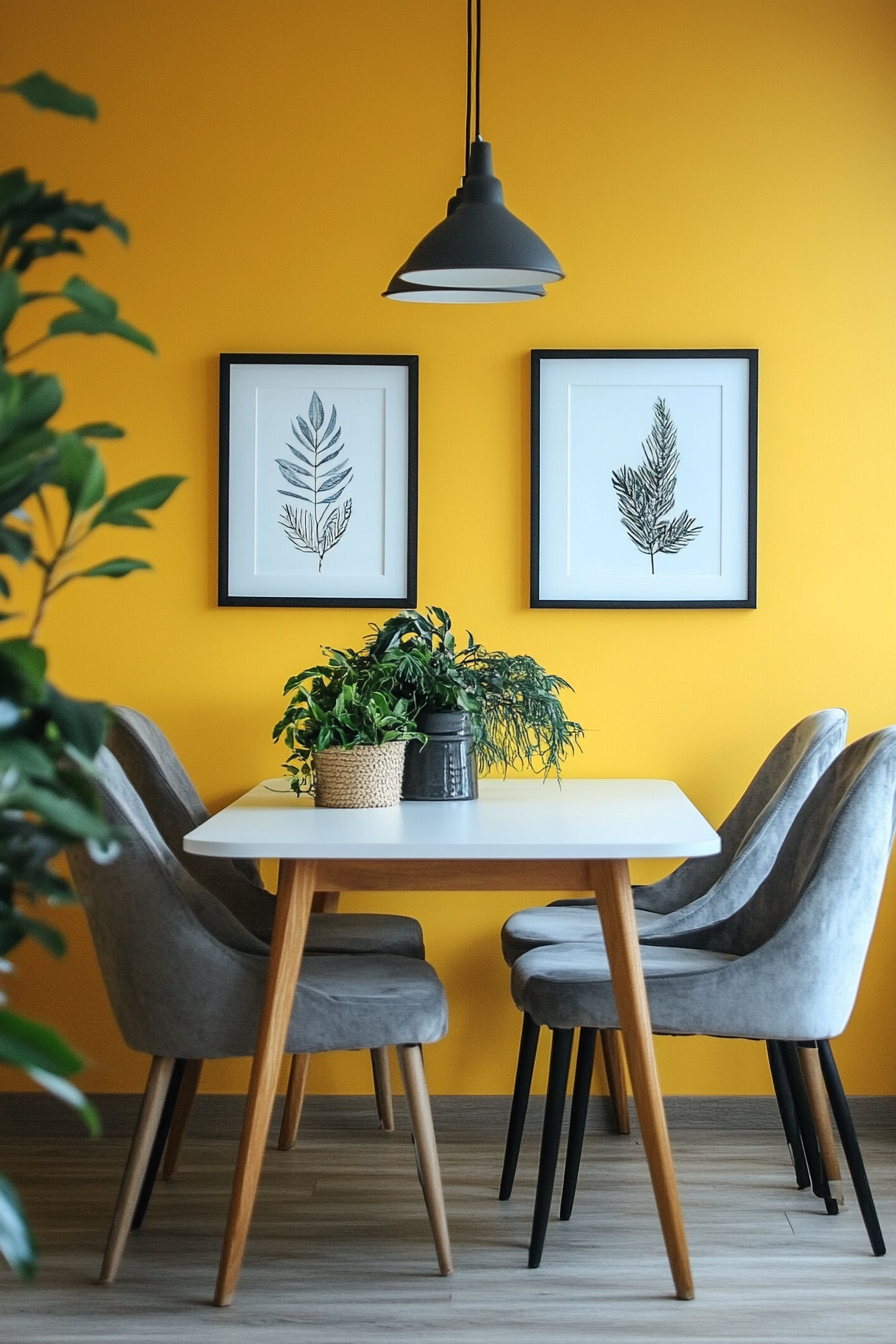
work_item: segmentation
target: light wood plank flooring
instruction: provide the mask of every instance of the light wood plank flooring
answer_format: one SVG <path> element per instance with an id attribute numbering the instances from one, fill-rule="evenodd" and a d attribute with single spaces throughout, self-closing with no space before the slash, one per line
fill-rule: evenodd
<path id="1" fill-rule="evenodd" d="M 249 1344 L 354 1344 L 387 1337 L 437 1344 L 517 1344 L 592 1341 L 828 1341 L 891 1344 L 896 1338 L 896 1134 L 878 1129 L 861 1137 L 890 1255 L 873 1259 L 849 1185 L 845 1213 L 830 1219 L 809 1192 L 796 1192 L 782 1140 L 775 1131 L 672 1130 L 697 1292 L 695 1302 L 675 1301 L 639 1137 L 588 1136 L 574 1220 L 551 1223 L 542 1268 L 525 1268 L 536 1155 L 535 1135 L 526 1141 L 515 1196 L 506 1206 L 495 1201 L 503 1140 L 495 1131 L 440 1131 L 439 1140 L 456 1269 L 449 1280 L 439 1279 L 406 1128 L 391 1136 L 377 1131 L 372 1102 L 369 1128 L 307 1129 L 291 1153 L 268 1152 L 237 1299 L 229 1310 L 210 1306 L 237 1144 L 229 1139 L 187 1138 L 180 1175 L 157 1189 L 144 1229 L 130 1239 L 117 1284 L 101 1289 L 95 1281 L 127 1146 L 123 1139 L 5 1139 L 0 1142 L 0 1166 L 19 1184 L 43 1247 L 39 1279 L 29 1288 L 0 1272 L 0 1339 L 6 1344 L 81 1344 L 245 1341 Z"/>

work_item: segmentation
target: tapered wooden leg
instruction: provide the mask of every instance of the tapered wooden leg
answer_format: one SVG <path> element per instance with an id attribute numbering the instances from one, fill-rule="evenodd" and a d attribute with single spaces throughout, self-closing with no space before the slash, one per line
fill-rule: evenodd
<path id="1" fill-rule="evenodd" d="M 600 1039 L 610 1096 L 618 1134 L 630 1135 L 630 1121 L 627 1084 L 625 1072 L 621 1032 L 610 1029 L 600 1030 Z"/>
<path id="2" fill-rule="evenodd" d="M 296 1055 L 292 1057 L 277 1148 L 282 1151 L 291 1150 L 295 1145 L 306 1093 L 310 1059 L 310 1055 Z M 313 893 L 310 913 L 337 913 L 341 892 L 320 890 Z"/>
<path id="3" fill-rule="evenodd" d="M 152 1063 L 109 1234 L 99 1280 L 101 1284 L 111 1283 L 114 1279 L 120 1263 L 156 1135 L 175 1062 L 174 1058 L 154 1057 Z"/>
<path id="4" fill-rule="evenodd" d="M 635 1103 L 667 1253 L 678 1299 L 691 1300 L 695 1294 L 661 1091 L 656 1066 L 649 1013 L 627 862 L 623 860 L 592 861 L 589 868 L 601 921 Z"/>
<path id="5" fill-rule="evenodd" d="M 248 1096 L 214 1300 L 217 1306 L 230 1305 L 239 1275 L 261 1169 L 268 1130 L 304 946 L 314 887 L 315 863 L 298 860 L 281 860 L 275 917 L 265 994 L 260 1020 L 257 1045 L 251 1071 Z"/>
<path id="6" fill-rule="evenodd" d="M 419 1173 L 441 1275 L 446 1276 L 454 1272 L 441 1177 L 429 1096 L 424 1072 L 421 1047 L 417 1045 L 398 1046 L 398 1054 L 411 1120 Z"/>
<path id="7" fill-rule="evenodd" d="M 309 1054 L 297 1054 L 292 1057 L 278 1141 L 278 1150 L 285 1151 L 292 1149 L 296 1141 L 306 1090 L 311 1057 Z"/>
<path id="8" fill-rule="evenodd" d="M 379 1047 L 370 1051 L 377 1111 L 383 1129 L 392 1133 L 395 1128 L 394 1109 L 389 1062 L 388 1047 Z"/>
<path id="9" fill-rule="evenodd" d="M 813 1046 L 799 1045 L 798 1052 L 800 1066 L 815 1124 L 822 1162 L 832 1196 L 840 1206 L 844 1206 L 843 1182 L 837 1153 L 828 1101 L 817 1048 Z"/>
<path id="10" fill-rule="evenodd" d="M 187 1060 L 166 1147 L 161 1173 L 161 1179 L 169 1181 L 176 1173 L 178 1168 L 180 1153 L 192 1107 L 197 1093 L 204 1061 L 200 1059 Z"/>
<path id="11" fill-rule="evenodd" d="M 839 1214 L 839 1205 L 830 1192 L 824 1167 L 813 1115 L 802 1073 L 796 1044 L 791 1041 L 780 1041 L 780 1048 L 809 1171 L 813 1193 L 824 1201 L 827 1213 L 833 1216 Z"/>
<path id="12" fill-rule="evenodd" d="M 175 1062 L 171 1075 L 156 1134 L 146 1168 L 143 1181 L 132 1221 L 131 1230 L 135 1231 L 141 1228 L 148 1209 L 167 1142 L 187 1062 L 185 1058 L 177 1058 Z"/>

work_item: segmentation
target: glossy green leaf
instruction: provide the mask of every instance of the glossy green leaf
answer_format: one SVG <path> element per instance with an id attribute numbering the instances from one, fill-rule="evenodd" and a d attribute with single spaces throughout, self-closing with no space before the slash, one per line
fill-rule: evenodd
<path id="1" fill-rule="evenodd" d="M 0 1009 L 0 1058 L 4 1063 L 27 1069 L 40 1069 L 49 1074 L 66 1077 L 79 1071 L 83 1066 L 83 1061 L 53 1029 L 43 1024 L 24 1017 L 7 1009 Z"/>
<path id="2" fill-rule="evenodd" d="M 78 577 L 90 578 L 95 577 L 121 578 L 137 570 L 149 570 L 153 567 L 147 562 L 143 560 L 124 557 L 118 557 L 99 564 L 78 573 Z"/>
<path id="3" fill-rule="evenodd" d="M 0 334 L 5 333 L 19 308 L 21 303 L 21 293 L 19 283 L 15 272 L 3 269 L 0 273 Z"/>
<path id="4" fill-rule="evenodd" d="M 24 915 L 21 911 L 14 911 L 15 920 L 23 936 L 31 937 L 53 955 L 59 957 L 63 955 L 67 946 L 65 938 L 55 927 L 41 920 L 34 919 Z"/>
<path id="5" fill-rule="evenodd" d="M 61 435 L 57 441 L 57 448 L 60 463 L 59 482 L 63 486 L 73 517 L 88 511 L 102 500 L 106 485 L 105 467 L 96 449 L 86 443 L 75 433 Z"/>
<path id="6" fill-rule="evenodd" d="M 6 690 L 6 683 L 10 682 L 17 688 L 22 688 L 31 700 L 37 701 L 43 694 L 47 660 L 45 651 L 24 638 L 0 641 L 0 687 Z"/>
<path id="7" fill-rule="evenodd" d="M 0 1252 L 11 1268 L 25 1280 L 33 1279 L 36 1268 L 36 1249 L 24 1211 L 15 1189 L 9 1180 L 0 1173 Z"/>
<path id="8" fill-rule="evenodd" d="M 77 333 L 91 335 L 110 334 L 131 342 L 152 353 L 157 353 L 157 349 L 151 338 L 131 325 L 119 319 L 108 320 L 89 312 L 77 311 L 62 314 L 52 320 L 48 328 L 48 336 L 58 336 Z"/>
<path id="9" fill-rule="evenodd" d="M 25 432 L 43 426 L 55 415 L 62 403 L 63 391 L 59 381 L 55 376 L 26 373 L 11 377 L 0 395 L 0 448 L 12 442 Z"/>
<path id="10" fill-rule="evenodd" d="M 110 422 L 103 421 L 99 422 L 92 422 L 78 427 L 74 432 L 84 438 L 105 439 L 117 439 L 125 436 L 125 430 Z"/>
<path id="11" fill-rule="evenodd" d="M 91 96 L 76 91 L 42 71 L 37 71 L 5 87 L 4 91 L 17 93 L 33 107 L 39 110 L 52 110 L 65 115 L 96 120 L 98 115 L 98 105 Z"/>
<path id="12" fill-rule="evenodd" d="M 132 526 L 137 525 L 130 521 L 120 522 L 121 517 L 126 519 L 137 510 L 156 510 L 168 500 L 176 489 L 186 478 L 182 476 L 168 475 L 160 475 L 137 482 L 113 494 L 105 501 L 92 522 L 93 527 L 104 524 Z"/>
<path id="13" fill-rule="evenodd" d="M 82 700 L 67 696 L 49 683 L 46 689 L 46 703 L 54 721 L 59 727 L 65 741 L 71 744 L 91 761 L 104 743 L 107 724 L 107 709 L 102 702 Z"/>
<path id="14" fill-rule="evenodd" d="M 101 1133 L 101 1124 L 97 1110 L 78 1088 L 64 1078 L 60 1077 L 54 1073 L 35 1068 L 30 1068 L 26 1071 L 37 1082 L 48 1091 L 79 1112 L 91 1136 L 96 1137 Z"/>
<path id="15" fill-rule="evenodd" d="M 109 320 L 116 319 L 118 312 L 118 302 L 111 296 L 99 290 L 83 277 L 76 275 L 69 278 L 63 286 L 61 293 L 81 309 L 98 317 Z"/>

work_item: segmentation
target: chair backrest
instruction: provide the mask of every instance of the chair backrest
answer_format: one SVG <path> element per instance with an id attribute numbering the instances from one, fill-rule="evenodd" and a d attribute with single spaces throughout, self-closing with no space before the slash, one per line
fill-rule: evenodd
<path id="1" fill-rule="evenodd" d="M 116 706 L 106 743 L 136 789 L 169 849 L 179 857 L 198 882 L 213 889 L 227 869 L 234 868 L 256 887 L 262 886 L 257 867 L 251 860 L 225 860 L 186 854 L 182 848 L 182 837 L 208 819 L 209 814 L 186 771 L 163 732 L 150 718 L 131 708 Z"/>
<path id="2" fill-rule="evenodd" d="M 126 1043 L 137 1051 L 176 1057 L 217 1057 L 249 1053 L 263 991 L 269 948 L 246 929 L 219 900 L 198 884 L 169 849 L 124 770 L 108 749 L 103 748 L 97 757 L 98 785 L 106 818 L 121 831 L 120 854 L 110 863 L 97 863 L 81 844 L 67 851 L 75 886 L 84 904 L 113 1011 Z"/>
<path id="3" fill-rule="evenodd" d="M 795 1039 L 820 1039 L 836 1036 L 844 1029 L 853 1008 L 880 901 L 896 824 L 896 727 L 889 727 L 853 743 L 831 764 L 801 808 L 769 875 L 745 906 L 715 925 L 665 941 L 672 945 L 696 947 L 739 956 L 724 972 L 726 1003 L 715 1005 L 712 1030 L 721 1034 L 748 1034 Z M 745 1031 L 742 1018 L 752 1010 L 756 1028 Z"/>
<path id="4" fill-rule="evenodd" d="M 679 932 L 721 919 L 746 901 L 768 874 L 791 825 L 816 782 L 844 747 L 848 720 L 844 710 L 830 709 L 807 716 L 786 734 L 767 757 L 737 805 L 719 828 L 722 848 L 717 855 L 688 859 L 666 878 L 638 890 L 638 906 L 670 917 L 662 926 L 651 927 L 649 935 Z"/>

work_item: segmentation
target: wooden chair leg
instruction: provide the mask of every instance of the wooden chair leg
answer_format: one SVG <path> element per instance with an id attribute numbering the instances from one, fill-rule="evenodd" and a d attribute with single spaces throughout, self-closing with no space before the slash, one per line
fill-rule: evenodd
<path id="1" fill-rule="evenodd" d="M 197 1093 L 204 1061 L 200 1059 L 187 1060 L 183 1075 L 166 1147 L 161 1173 L 161 1180 L 170 1180 L 176 1173 L 178 1169 L 180 1153 L 192 1107 Z"/>
<path id="2" fill-rule="evenodd" d="M 132 1221 L 131 1230 L 135 1231 L 141 1228 L 151 1200 L 163 1154 L 165 1150 L 179 1095 L 187 1061 L 183 1058 L 177 1058 L 172 1071 L 155 1138 L 153 1142 Z"/>
<path id="3" fill-rule="evenodd" d="M 822 1163 L 820 1149 L 812 1111 L 801 1071 L 796 1044 L 791 1041 L 781 1041 L 780 1046 L 809 1171 L 813 1193 L 824 1201 L 827 1214 L 835 1215 L 839 1213 L 839 1205 L 830 1192 L 824 1167 Z"/>
<path id="4" fill-rule="evenodd" d="M 159 1124 L 175 1062 L 174 1058 L 156 1056 L 152 1061 L 134 1136 L 129 1153 L 109 1234 L 99 1280 L 103 1285 L 113 1282 L 121 1260 Z"/>
<path id="5" fill-rule="evenodd" d="M 441 1177 L 429 1096 L 424 1072 L 421 1047 L 417 1045 L 398 1046 L 398 1054 L 411 1120 L 419 1173 L 441 1275 L 445 1276 L 452 1273 L 453 1265 Z"/>
<path id="6" fill-rule="evenodd" d="M 505 1148 L 505 1153 L 498 1198 L 504 1202 L 511 1197 L 530 1097 L 532 1079 L 540 1033 L 540 1027 L 529 1014 L 524 1013 L 523 1017 L 516 1075 Z"/>
<path id="7" fill-rule="evenodd" d="M 382 1128 L 386 1131 L 393 1132 L 395 1128 L 394 1110 L 389 1061 L 388 1047 L 378 1047 L 370 1051 L 377 1111 Z"/>
<path id="8" fill-rule="evenodd" d="M 278 1150 L 287 1151 L 294 1147 L 296 1141 L 306 1090 L 311 1054 L 296 1054 L 292 1058 L 278 1141 Z"/>
<path id="9" fill-rule="evenodd" d="M 605 1029 L 600 1031 L 601 1046 L 609 1088 L 610 1097 L 618 1133 L 624 1135 L 630 1134 L 630 1119 L 627 1086 L 624 1063 L 624 1055 L 621 1032 L 614 1029 Z"/>
<path id="10" fill-rule="evenodd" d="M 844 1206 L 843 1183 L 834 1136 L 831 1115 L 817 1048 L 813 1042 L 809 1045 L 799 1044 L 798 1051 L 800 1066 L 815 1124 L 822 1162 L 832 1195 L 840 1206 Z"/>

